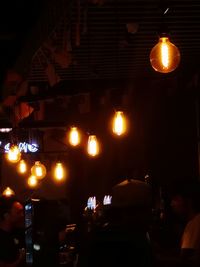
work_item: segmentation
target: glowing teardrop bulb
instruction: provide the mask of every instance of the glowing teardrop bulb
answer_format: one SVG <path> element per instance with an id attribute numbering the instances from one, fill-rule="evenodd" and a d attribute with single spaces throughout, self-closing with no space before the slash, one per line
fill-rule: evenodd
<path id="1" fill-rule="evenodd" d="M 93 157 L 97 156 L 99 153 L 99 145 L 97 139 L 95 135 L 90 135 L 88 139 L 88 143 L 87 150 L 88 154 Z"/>
<path id="2" fill-rule="evenodd" d="M 113 122 L 113 133 L 119 136 L 123 135 L 126 131 L 127 130 L 126 121 L 124 115 L 122 111 L 116 111 L 115 114 Z"/>
<path id="3" fill-rule="evenodd" d="M 77 128 L 78 127 L 71 127 L 71 129 L 69 135 L 69 143 L 73 146 L 78 146 L 80 143 L 80 134 Z"/>

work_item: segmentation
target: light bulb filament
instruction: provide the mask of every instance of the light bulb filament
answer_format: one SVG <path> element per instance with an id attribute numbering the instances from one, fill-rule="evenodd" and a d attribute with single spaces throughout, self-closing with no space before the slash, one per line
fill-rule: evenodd
<path id="1" fill-rule="evenodd" d="M 169 64 L 169 51 L 168 47 L 166 43 L 166 42 L 165 40 L 163 44 L 162 42 L 161 51 L 161 57 L 162 63 L 165 68 L 168 68 Z"/>
<path id="2" fill-rule="evenodd" d="M 91 135 L 90 137 L 89 135 L 88 144 L 88 154 L 92 156 L 96 156 L 98 154 L 99 150 L 99 149 L 96 137 L 95 135 Z"/>

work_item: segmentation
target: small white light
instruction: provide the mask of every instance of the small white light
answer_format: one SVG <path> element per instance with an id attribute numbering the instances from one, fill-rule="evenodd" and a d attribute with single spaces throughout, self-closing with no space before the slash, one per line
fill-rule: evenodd
<path id="1" fill-rule="evenodd" d="M 0 128 L 0 132 L 4 133 L 8 133 L 8 132 L 12 131 L 12 128 Z"/>
<path id="2" fill-rule="evenodd" d="M 34 243 L 33 248 L 35 251 L 40 251 L 40 247 L 41 248 L 39 244 L 35 244 Z"/>

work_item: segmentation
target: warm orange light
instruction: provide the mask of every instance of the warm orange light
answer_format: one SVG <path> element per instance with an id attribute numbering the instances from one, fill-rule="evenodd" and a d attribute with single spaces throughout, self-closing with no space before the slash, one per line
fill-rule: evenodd
<path id="1" fill-rule="evenodd" d="M 169 37 L 165 36 L 159 38 L 159 42 L 155 45 L 151 51 L 150 56 L 150 60 L 151 64 L 154 69 L 155 70 L 162 73 L 168 73 L 174 71 L 178 66 L 180 62 L 180 54 L 179 50 L 175 45 L 170 42 Z"/>
<path id="2" fill-rule="evenodd" d="M 33 188 L 37 186 L 38 185 L 38 181 L 36 177 L 33 175 L 32 175 L 28 178 L 27 182 L 29 186 L 29 187 Z"/>
<path id="3" fill-rule="evenodd" d="M 95 135 L 90 135 L 88 139 L 88 143 L 87 150 L 88 154 L 93 157 L 97 156 L 99 153 L 99 144 Z"/>
<path id="4" fill-rule="evenodd" d="M 63 166 L 61 162 L 57 162 L 54 170 L 54 177 L 56 181 L 63 181 L 65 177 L 65 171 Z"/>
<path id="5" fill-rule="evenodd" d="M 69 142 L 72 146 L 76 146 L 80 144 L 80 134 L 77 128 L 78 127 L 71 127 L 71 129 L 69 135 Z"/>
<path id="6" fill-rule="evenodd" d="M 21 154 L 17 145 L 12 145 L 9 150 L 7 154 L 6 155 L 7 160 L 13 163 L 15 163 L 19 162 L 21 158 Z"/>
<path id="7" fill-rule="evenodd" d="M 27 169 L 27 167 L 26 163 L 23 159 L 21 160 L 20 161 L 18 165 L 18 172 L 22 174 L 26 173 Z"/>
<path id="8" fill-rule="evenodd" d="M 119 136 L 123 135 L 127 130 L 126 120 L 124 115 L 122 111 L 116 111 L 115 114 L 113 121 L 113 127 L 112 129 L 114 134 L 115 134 Z"/>
<path id="9" fill-rule="evenodd" d="M 7 188 L 3 191 L 2 195 L 6 197 L 9 197 L 15 195 L 15 192 L 9 187 L 5 187 Z"/>
<path id="10" fill-rule="evenodd" d="M 32 175 L 36 177 L 38 179 L 43 179 L 46 175 L 46 168 L 40 161 L 36 161 L 34 165 L 33 167 L 32 165 L 31 171 Z"/>

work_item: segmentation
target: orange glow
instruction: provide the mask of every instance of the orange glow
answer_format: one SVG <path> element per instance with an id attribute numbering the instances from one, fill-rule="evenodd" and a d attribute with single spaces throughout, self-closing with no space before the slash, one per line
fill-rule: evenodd
<path id="1" fill-rule="evenodd" d="M 46 168 L 40 161 L 36 161 L 34 165 L 33 167 L 32 165 L 31 171 L 32 175 L 36 177 L 38 179 L 43 179 L 46 175 Z"/>
<path id="2" fill-rule="evenodd" d="M 28 178 L 27 182 L 29 186 L 29 187 L 33 188 L 37 186 L 38 185 L 38 181 L 36 177 L 33 175 L 32 175 Z"/>
<path id="3" fill-rule="evenodd" d="M 124 115 L 122 111 L 116 111 L 115 114 L 113 121 L 113 127 L 112 129 L 114 134 L 118 135 L 119 136 L 124 135 L 127 130 L 126 120 Z"/>
<path id="4" fill-rule="evenodd" d="M 69 135 L 69 142 L 72 146 L 76 146 L 80 144 L 80 138 L 81 140 L 80 135 L 80 134 L 77 128 L 78 127 L 71 127 L 71 129 Z"/>
<path id="5" fill-rule="evenodd" d="M 5 187 L 7 188 L 3 191 L 2 195 L 8 197 L 15 195 L 15 192 L 9 187 Z"/>
<path id="6" fill-rule="evenodd" d="M 87 150 L 88 154 L 93 157 L 97 156 L 99 153 L 99 144 L 97 139 L 95 135 L 90 135 L 88 139 L 88 143 Z"/>
<path id="7" fill-rule="evenodd" d="M 21 160 L 20 161 L 18 165 L 18 172 L 22 174 L 26 173 L 27 169 L 27 167 L 26 163 L 23 159 Z"/>
<path id="8" fill-rule="evenodd" d="M 180 53 L 178 49 L 175 45 L 170 42 L 169 38 L 165 36 L 166 37 L 161 37 L 159 38 L 159 42 L 155 45 L 151 51 L 150 56 L 150 60 L 151 64 L 154 69 L 155 70 L 162 73 L 168 73 L 174 71 L 178 66 L 180 62 Z"/>
<path id="9" fill-rule="evenodd" d="M 64 180 L 65 178 L 65 171 L 61 162 L 57 162 L 54 170 L 54 177 L 56 181 L 60 181 L 59 182 Z"/>
<path id="10" fill-rule="evenodd" d="M 7 154 L 6 155 L 7 160 L 11 162 L 11 163 L 15 163 L 19 162 L 21 158 L 21 154 L 17 145 L 12 145 Z"/>

